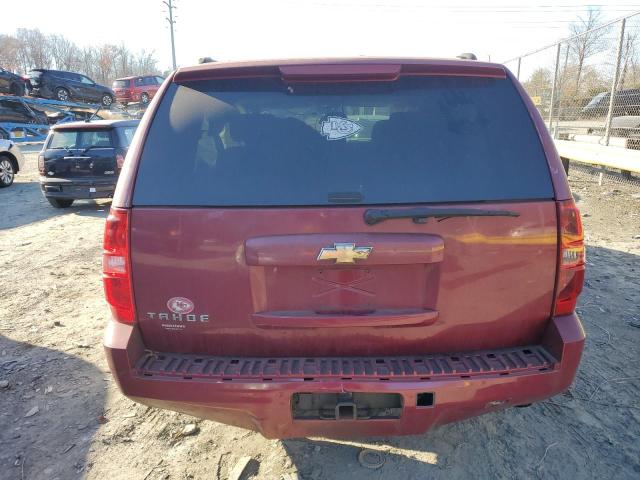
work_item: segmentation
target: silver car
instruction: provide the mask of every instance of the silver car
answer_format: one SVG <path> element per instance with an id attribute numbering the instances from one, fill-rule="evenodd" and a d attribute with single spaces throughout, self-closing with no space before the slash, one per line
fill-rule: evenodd
<path id="1" fill-rule="evenodd" d="M 11 140 L 0 139 L 0 188 L 7 187 L 13 183 L 16 172 L 17 173 L 23 168 L 24 162 L 24 158 L 18 146 Z"/>

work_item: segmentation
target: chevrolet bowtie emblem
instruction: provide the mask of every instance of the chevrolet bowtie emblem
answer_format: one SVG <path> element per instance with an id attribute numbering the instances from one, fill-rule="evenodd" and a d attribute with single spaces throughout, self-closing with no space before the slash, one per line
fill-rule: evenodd
<path id="1" fill-rule="evenodd" d="M 335 263 L 340 264 L 354 264 L 356 260 L 360 260 L 367 259 L 374 247 L 358 247 L 353 243 L 334 243 L 334 247 L 325 247 L 321 249 L 317 259 L 318 261 L 323 260 L 335 260 Z"/>

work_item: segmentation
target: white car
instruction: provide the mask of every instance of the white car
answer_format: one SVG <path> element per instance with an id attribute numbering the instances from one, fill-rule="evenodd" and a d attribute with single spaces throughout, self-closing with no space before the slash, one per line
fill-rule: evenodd
<path id="1" fill-rule="evenodd" d="M 18 146 L 11 140 L 0 139 L 0 188 L 10 186 L 13 182 L 16 173 L 18 173 L 22 168 L 24 164 L 24 158 Z"/>

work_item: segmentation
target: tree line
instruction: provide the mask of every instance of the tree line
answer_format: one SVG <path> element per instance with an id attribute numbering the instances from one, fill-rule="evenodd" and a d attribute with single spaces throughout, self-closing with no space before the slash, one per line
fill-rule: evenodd
<path id="1" fill-rule="evenodd" d="M 123 45 L 106 44 L 80 47 L 62 35 L 56 34 L 45 34 L 38 29 L 25 29 L 21 28 L 16 30 L 14 34 L 0 34 L 0 66 L 6 69 L 23 74 L 34 68 L 56 69 L 81 73 L 104 85 L 110 85 L 114 79 L 131 75 L 160 74 L 153 52 L 142 50 L 136 54 Z"/>
<path id="2" fill-rule="evenodd" d="M 569 40 L 562 44 L 559 62 L 557 88 L 557 96 L 566 107 L 581 107 L 598 93 L 611 91 L 616 63 L 616 51 L 618 47 L 618 23 L 608 27 L 596 28 L 604 22 L 603 14 L 600 9 L 592 7 L 569 26 Z M 638 20 L 634 18 L 632 22 L 628 22 L 623 40 L 619 76 L 615 90 L 620 90 L 640 87 L 640 63 L 638 47 Z M 544 103 L 549 101 L 554 78 L 555 60 L 555 50 L 550 48 L 548 52 L 539 54 L 546 55 L 547 61 L 551 60 L 551 49 L 554 53 L 552 63 L 540 64 L 522 84 L 531 96 L 541 98 Z M 534 57 L 522 57 L 522 65 L 529 61 L 536 61 Z"/>

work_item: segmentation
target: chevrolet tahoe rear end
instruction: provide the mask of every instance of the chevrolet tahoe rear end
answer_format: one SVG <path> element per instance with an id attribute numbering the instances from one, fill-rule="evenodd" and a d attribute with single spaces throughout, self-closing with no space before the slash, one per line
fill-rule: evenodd
<path id="1" fill-rule="evenodd" d="M 574 310 L 584 277 L 583 229 L 556 151 L 539 115 L 514 77 L 500 65 L 461 60 L 355 59 L 210 64 L 180 69 L 166 80 L 137 131 L 122 172 L 106 226 L 103 265 L 105 293 L 112 312 L 104 340 L 110 368 L 123 393 L 136 401 L 258 431 L 268 437 L 418 434 L 438 425 L 509 407 L 537 402 L 566 390 L 573 380 L 582 354 L 584 332 Z"/>

